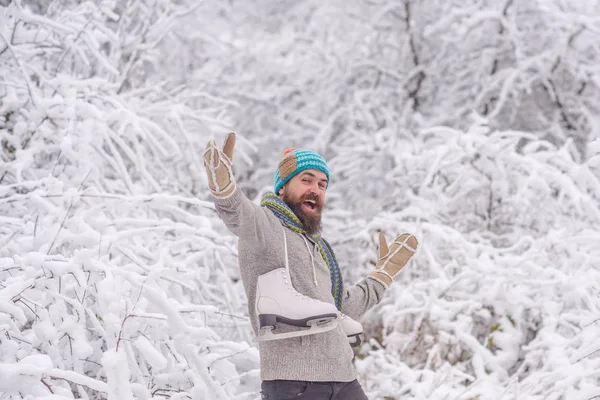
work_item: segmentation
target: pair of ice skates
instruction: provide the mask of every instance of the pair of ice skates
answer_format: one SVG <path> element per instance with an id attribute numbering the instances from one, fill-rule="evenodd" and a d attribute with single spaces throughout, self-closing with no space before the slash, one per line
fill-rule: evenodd
<path id="1" fill-rule="evenodd" d="M 289 272 L 286 268 L 279 268 L 258 277 L 256 293 L 256 311 L 259 318 L 259 333 L 255 341 L 264 341 L 305 336 L 326 332 L 335 329 L 339 323 L 348 337 L 351 346 L 355 347 L 361 344 L 362 325 L 346 315 L 338 311 L 335 305 L 314 299 L 301 294 L 295 290 L 291 283 Z M 291 332 L 277 333 L 273 332 L 277 322 L 300 328 Z"/>

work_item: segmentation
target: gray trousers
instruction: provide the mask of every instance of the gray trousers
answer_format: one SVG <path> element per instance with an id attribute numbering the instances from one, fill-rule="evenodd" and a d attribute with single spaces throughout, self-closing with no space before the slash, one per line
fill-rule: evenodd
<path id="1" fill-rule="evenodd" d="M 357 380 L 350 382 L 317 382 L 286 380 L 271 380 L 267 381 L 263 381 L 261 387 L 262 400 L 288 400 L 292 399 L 313 400 L 369 400 Z"/>

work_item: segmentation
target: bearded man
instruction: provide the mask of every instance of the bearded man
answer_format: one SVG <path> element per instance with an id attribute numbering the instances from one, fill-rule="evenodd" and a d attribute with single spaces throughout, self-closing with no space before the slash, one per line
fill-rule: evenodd
<path id="1" fill-rule="evenodd" d="M 211 139 L 203 155 L 209 186 L 217 212 L 229 230 L 238 237 L 238 258 L 241 275 L 248 301 L 248 310 L 254 332 L 259 339 L 259 348 L 263 399 L 330 399 L 361 400 L 368 399 L 357 379 L 352 360 L 355 355 L 347 338 L 356 334 L 357 323 L 368 310 L 378 303 L 395 277 L 416 251 L 418 242 L 412 234 L 401 234 L 389 247 L 381 233 L 377 268 L 353 286 L 344 286 L 340 269 L 331 246 L 321 235 L 321 216 L 325 205 L 326 192 L 330 184 L 330 172 L 324 159 L 314 151 L 303 149 L 288 149 L 279 163 L 274 176 L 274 192 L 265 194 L 259 206 L 251 202 L 236 185 L 231 168 L 236 135 L 230 132 L 221 150 Z M 265 327 L 271 329 L 276 327 L 280 334 L 264 334 Z"/>

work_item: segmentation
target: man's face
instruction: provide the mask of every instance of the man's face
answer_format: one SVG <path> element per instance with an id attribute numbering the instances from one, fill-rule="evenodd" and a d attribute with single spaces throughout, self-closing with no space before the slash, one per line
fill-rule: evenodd
<path id="1" fill-rule="evenodd" d="M 321 213 L 325 206 L 325 193 L 328 183 L 327 176 L 319 170 L 309 169 L 302 172 L 296 175 L 280 189 L 278 195 L 292 210 L 300 220 L 305 228 L 309 233 L 313 234 L 321 230 Z"/>

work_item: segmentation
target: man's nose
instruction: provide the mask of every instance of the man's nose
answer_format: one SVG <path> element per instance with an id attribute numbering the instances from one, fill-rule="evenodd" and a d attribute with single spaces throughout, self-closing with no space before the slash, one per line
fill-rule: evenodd
<path id="1" fill-rule="evenodd" d="M 316 184 L 311 184 L 309 188 L 309 192 L 316 195 L 320 197 L 323 192 L 323 188 L 322 190 L 317 182 Z"/>

